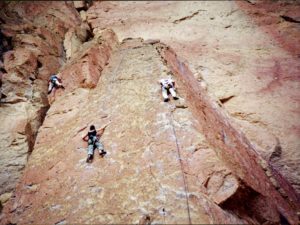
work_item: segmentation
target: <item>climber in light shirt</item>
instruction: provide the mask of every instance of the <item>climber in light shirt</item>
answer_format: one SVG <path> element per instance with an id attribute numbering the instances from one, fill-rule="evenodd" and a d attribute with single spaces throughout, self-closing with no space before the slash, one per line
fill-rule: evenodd
<path id="1" fill-rule="evenodd" d="M 175 101 L 176 100 L 179 98 L 176 96 L 175 86 L 175 82 L 172 79 L 170 75 L 168 78 L 163 79 L 159 80 L 160 85 L 161 83 L 162 95 L 164 99 L 164 102 L 168 102 L 169 100 L 168 94 L 170 93 Z"/>

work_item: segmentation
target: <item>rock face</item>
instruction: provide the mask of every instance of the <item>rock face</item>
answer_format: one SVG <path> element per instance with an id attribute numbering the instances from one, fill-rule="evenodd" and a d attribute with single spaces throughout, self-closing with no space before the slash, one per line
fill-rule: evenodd
<path id="1" fill-rule="evenodd" d="M 159 223 L 200 224 L 298 224 L 299 197 L 293 188 L 278 171 L 288 172 L 279 166 L 285 158 L 296 169 L 291 157 L 282 158 L 284 151 L 295 151 L 291 146 L 298 143 L 293 139 L 288 148 L 276 135 L 272 140 L 269 133 L 255 125 L 253 129 L 246 126 L 234 116 L 234 107 L 227 107 L 240 96 L 227 94 L 231 89 L 226 83 L 218 89 L 226 95 L 220 96 L 216 87 L 225 77 L 215 77 L 196 63 L 211 62 L 206 68 L 215 64 L 198 55 L 202 49 L 188 32 L 171 36 L 169 30 L 153 29 L 158 25 L 172 23 L 173 31 L 180 30 L 185 32 L 187 27 L 200 23 L 197 17 L 205 13 L 207 9 L 222 9 L 222 16 L 229 6 L 230 11 L 226 18 L 242 10 L 251 14 L 258 2 L 252 1 L 245 4 L 222 2 L 217 7 L 206 2 L 189 2 L 184 8 L 181 2 L 112 2 L 97 2 L 86 12 L 86 5 L 82 2 L 74 3 L 49 2 L 45 4 L 11 3 L 4 7 L 6 24 L 2 24 L 5 37 L 4 59 L 3 90 L 5 97 L 0 109 L 0 117 L 4 122 L 3 141 L 4 145 L 3 174 L 10 177 L 3 179 L 1 202 L 7 202 L 0 216 L 1 224 L 23 224 L 124 223 L 155 224 Z M 96 150 L 93 163 L 86 163 L 87 145 L 82 139 L 92 123 L 98 128 L 108 123 L 101 140 L 108 155 L 102 158 Z M 179 100 L 162 101 L 158 80 L 171 74 L 175 79 Z M 212 41 L 208 43 L 224 47 L 220 52 L 205 50 L 208 55 L 229 62 L 217 68 L 222 71 L 226 65 L 233 67 L 232 62 L 240 62 L 225 44 L 224 40 L 217 42 Z M 58 73 L 66 89 L 58 89 L 55 95 L 46 96 L 47 80 L 51 73 Z M 12 192 L 28 157 L 28 152 L 32 152 L 16 190 Z M 284 13 L 281 18 L 285 21 L 297 21 L 296 15 Z M 245 79 L 237 73 L 237 89 L 243 87 Z M 138 20 L 137 9 L 145 9 L 144 21 Z M 274 151 L 264 150 L 265 144 L 275 141 Z M 288 177 L 297 189 L 298 179 L 288 173 Z M 183 7 L 179 15 L 171 14 L 177 7 Z M 281 131 L 285 127 L 273 128 L 273 122 L 269 121 L 274 132 Z M 254 135 L 254 131 L 266 138 L 264 142 Z M 156 17 L 146 29 L 147 18 Z M 121 10 L 130 11 L 130 15 L 120 14 Z M 268 99 L 267 92 L 261 92 L 264 100 Z M 246 104 L 241 104 L 241 110 L 247 110 Z M 216 17 L 210 16 L 208 21 L 216 21 Z M 266 109 L 256 109 L 257 115 Z M 226 24 L 225 30 L 231 28 L 231 24 Z M 295 93 L 293 87 L 287 95 Z M 120 43 L 117 37 L 126 38 Z M 83 22 L 75 8 L 80 11 Z M 243 48 L 239 54 L 248 52 Z M 251 97 L 259 96 L 255 91 Z M 135 18 L 135 23 L 131 22 L 130 18 Z M 250 21 L 242 19 L 242 24 Z M 250 71 L 247 66 L 242 71 Z"/>
<path id="2" fill-rule="evenodd" d="M 33 4 L 28 2 L 10 2 L 2 5 L 1 10 L 1 85 L 0 122 L 1 120 L 0 138 L 1 142 L 0 147 L 1 156 L 0 163 L 0 189 L 1 203 L 3 203 L 8 199 L 4 196 L 10 196 L 27 161 L 28 156 L 32 151 L 38 128 L 43 121 L 46 112 L 49 106 L 47 98 L 47 81 L 50 75 L 57 72 L 63 63 L 64 50 L 62 45 L 65 33 L 71 28 L 80 23 L 79 15 L 72 5 L 60 2 L 46 2 Z"/>
<path id="3" fill-rule="evenodd" d="M 193 115 L 195 104 L 185 85 L 190 85 L 182 78 L 176 67 L 173 54 L 160 45 L 145 44 L 139 39 L 123 41 L 119 48 L 116 43 L 108 66 L 104 67 L 96 87 L 92 89 L 88 86 L 84 88 L 79 85 L 72 90 L 66 89 L 65 95 L 58 95 L 48 111 L 44 122 L 39 131 L 34 149 L 16 192 L 16 196 L 5 211 L 7 221 L 22 224 L 42 222 L 47 223 L 143 223 L 210 223 L 279 223 L 281 214 L 292 223 L 297 223 L 297 218 L 294 213 L 293 205 L 285 201 L 275 189 L 255 159 L 250 159 L 249 164 L 243 165 L 235 164 L 235 159 L 230 163 L 221 161 L 205 137 L 199 132 L 200 120 Z M 90 124 L 95 124 L 97 128 L 109 123 L 101 139 L 108 153 L 103 159 L 95 151 L 95 158 L 92 164 L 86 164 L 86 145 L 81 139 Z M 181 97 L 178 101 L 162 102 L 158 80 L 173 72 L 178 81 L 178 93 Z M 242 210 L 238 207 L 233 207 L 236 198 L 242 198 L 250 203 L 252 211 Z M 244 156 L 245 154 L 236 141 L 235 151 Z M 102 48 L 98 45 L 107 43 L 105 39 L 101 43 L 94 41 L 94 48 Z M 218 118 L 215 125 L 209 118 L 209 123 L 219 129 Z M 77 60 L 79 67 L 83 68 L 84 60 Z M 214 144 L 217 149 L 223 150 L 224 146 Z M 72 74 L 70 67 L 66 67 L 68 74 Z M 228 142 L 236 140 L 230 140 L 232 134 L 228 134 Z M 93 50 L 83 56 L 89 57 Z M 193 78 L 191 74 L 185 73 L 187 77 Z M 226 121 L 228 128 L 230 133 L 230 123 Z M 250 166 L 253 170 L 248 178 Z M 111 35 L 103 35 L 111 40 Z M 169 67 L 164 65 L 164 59 Z M 78 67 L 74 66 L 75 73 Z"/>
<path id="4" fill-rule="evenodd" d="M 152 45 L 144 45 L 138 41 L 130 41 L 123 43 L 111 60 L 109 66 L 105 68 L 95 89 L 87 89 L 79 87 L 61 97 L 57 96 L 49 111 L 39 132 L 34 151 L 31 156 L 23 178 L 16 192 L 16 198 L 12 207 L 13 215 L 10 221 L 21 223 L 36 223 L 40 221 L 47 223 L 57 223 L 63 221 L 69 223 L 138 223 L 148 216 L 152 222 L 165 223 L 187 223 L 191 222 L 204 223 L 217 223 L 221 221 L 231 223 L 244 223 L 241 219 L 223 210 L 217 205 L 230 197 L 238 189 L 238 182 L 231 172 L 218 158 L 195 127 L 197 123 L 185 103 L 184 99 L 168 104 L 161 101 L 159 86 L 157 82 L 168 69 L 164 66 L 158 53 Z M 86 164 L 86 146 L 80 137 L 87 132 L 86 127 L 92 123 L 98 127 L 110 121 L 110 123 L 101 139 L 108 153 L 104 158 L 100 158 L 96 152 L 93 164 Z M 96 41 L 93 48 L 100 48 Z M 73 74 L 68 67 L 68 74 Z M 82 61 L 80 67 L 86 62 Z M 76 65 L 73 69 L 77 72 Z"/>
<path id="5" fill-rule="evenodd" d="M 158 39 L 172 47 L 181 58 L 183 62 L 187 62 L 193 74 L 200 80 L 205 81 L 200 85 L 206 85 L 210 95 L 220 100 L 223 105 L 250 140 L 255 144 L 259 152 L 266 160 L 271 159 L 271 163 L 284 174 L 296 190 L 300 193 L 300 180 L 299 167 L 300 153 L 299 86 L 300 63 L 299 58 L 299 30 L 300 6 L 298 1 L 225 1 L 216 2 L 212 1 L 180 2 L 111 2 L 106 1 L 102 2 L 95 2 L 87 12 L 87 20 L 95 31 L 108 27 L 112 28 L 121 40 L 130 37 L 147 39 Z M 271 157 L 278 147 L 282 150 L 280 154 L 276 157 Z"/>
<path id="6" fill-rule="evenodd" d="M 291 186 L 280 175 L 272 165 L 263 160 L 257 152 L 256 148 L 248 141 L 244 135 L 232 126 L 232 122 L 217 103 L 212 101 L 208 96 L 205 90 L 199 85 L 188 67 L 178 59 L 174 51 L 168 47 L 162 46 L 160 51 L 165 61 L 171 69 L 183 83 L 187 92 L 187 98 L 191 104 L 191 109 L 201 125 L 201 129 L 209 141 L 217 150 L 218 155 L 235 173 L 240 179 L 243 184 L 235 194 L 228 202 L 224 204 L 232 210 L 236 211 L 240 216 L 247 212 L 249 205 L 258 211 L 249 217 L 256 217 L 261 224 L 266 217 L 274 217 L 275 208 L 283 215 L 290 218 L 290 223 L 296 223 L 298 219 L 294 211 L 299 210 L 299 198 Z M 234 204 L 242 199 L 247 199 L 246 208 L 243 210 L 243 203 L 239 203 L 239 207 L 235 209 Z M 268 205 L 268 209 L 258 209 L 263 205 Z M 286 203 L 285 197 L 289 201 L 290 205 Z"/>

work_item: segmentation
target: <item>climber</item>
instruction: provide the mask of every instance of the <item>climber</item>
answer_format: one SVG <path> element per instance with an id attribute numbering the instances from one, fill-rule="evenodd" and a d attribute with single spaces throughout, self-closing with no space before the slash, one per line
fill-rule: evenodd
<path id="1" fill-rule="evenodd" d="M 60 78 L 56 75 L 52 75 L 49 80 L 48 83 L 49 87 L 48 85 L 48 94 L 50 94 L 54 88 L 54 96 L 55 94 L 56 89 L 60 88 L 65 89 L 65 88 L 62 84 L 62 82 Z"/>
<path id="2" fill-rule="evenodd" d="M 2 85 L 2 72 L 0 72 L 0 101 L 1 103 L 2 95 L 2 91 L 1 93 Z"/>
<path id="3" fill-rule="evenodd" d="M 2 86 L 3 82 L 2 84 L 2 79 L 4 72 L 3 68 L 0 68 L 0 102 L 1 104 L 1 100 L 7 97 L 6 95 L 2 93 Z"/>
<path id="4" fill-rule="evenodd" d="M 174 100 L 177 100 L 178 98 L 176 95 L 175 87 L 175 83 L 172 79 L 170 75 L 168 78 L 159 80 L 160 86 L 161 84 L 162 91 L 162 95 L 164 99 L 164 102 L 168 102 L 169 100 L 168 94 L 171 93 L 172 96 Z"/>
<path id="5" fill-rule="evenodd" d="M 102 135 L 103 134 L 105 129 L 108 124 L 97 130 L 96 130 L 94 125 L 92 125 L 91 124 L 90 129 L 86 135 L 82 138 L 83 140 L 88 142 L 88 156 L 86 162 L 88 162 L 92 161 L 94 153 L 94 149 L 97 148 L 98 148 L 100 157 L 101 156 L 104 156 L 106 153 L 102 144 L 99 139 Z"/>

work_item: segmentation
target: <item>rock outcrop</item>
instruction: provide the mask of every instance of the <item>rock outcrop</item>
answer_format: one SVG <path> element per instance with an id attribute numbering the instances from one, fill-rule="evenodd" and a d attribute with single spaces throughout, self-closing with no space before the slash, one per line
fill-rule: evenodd
<path id="1" fill-rule="evenodd" d="M 205 89 L 201 87 L 187 66 L 178 59 L 175 52 L 167 46 L 159 46 L 160 51 L 165 61 L 170 67 L 172 71 L 184 85 L 187 92 L 187 99 L 190 103 L 191 109 L 201 125 L 201 129 L 211 145 L 215 148 L 218 155 L 234 172 L 239 178 L 241 183 L 238 191 L 232 196 L 228 202 L 223 204 L 231 210 L 236 211 L 238 215 L 247 214 L 252 218 L 255 217 L 260 223 L 264 223 L 267 216 L 269 220 L 276 214 L 276 210 L 286 217 L 288 217 L 291 224 L 297 223 L 298 219 L 295 212 L 299 210 L 300 202 L 298 196 L 289 183 L 285 181 L 271 164 L 261 158 L 257 150 L 249 140 L 238 130 L 234 128 L 233 123 L 222 109 L 222 106 L 210 99 Z M 241 199 L 247 200 L 244 204 L 240 203 Z M 264 205 L 269 205 L 265 208 L 260 207 Z M 235 207 L 238 203 L 240 207 Z"/>
<path id="2" fill-rule="evenodd" d="M 253 71 L 237 55 L 249 53 L 249 49 L 242 49 L 237 53 L 232 50 L 239 40 L 233 38 L 231 49 L 225 44 L 226 34 L 221 41 L 219 32 L 212 33 L 212 41 L 204 38 L 199 46 L 198 27 L 201 23 L 204 30 L 217 20 L 225 29 L 232 29 L 232 15 L 245 13 L 257 19 L 257 6 L 262 6 L 259 13 L 272 12 L 261 17 L 276 28 L 273 18 L 277 9 L 273 4 L 269 7 L 254 0 L 243 3 L 221 2 L 216 6 L 206 2 L 190 2 L 177 14 L 169 13 L 183 5 L 179 2 L 95 2 L 88 11 L 85 1 L 73 3 L 52 2 L 40 3 L 1 3 L 4 15 L 0 50 L 4 52 L 2 69 L 3 95 L 0 110 L 0 118 L 4 123 L 1 138 L 3 156 L 1 164 L 1 202 L 6 202 L 0 216 L 1 224 L 31 224 L 116 223 L 155 224 L 159 223 L 202 224 L 299 224 L 300 198 L 294 189 L 299 187 L 297 172 L 290 174 L 291 168 L 297 169 L 297 155 L 294 148 L 298 143 L 294 136 L 285 133 L 279 139 L 277 134 L 288 129 L 294 120 L 293 116 L 285 126 L 275 126 L 273 120 L 266 116 L 255 117 L 266 112 L 266 108 L 255 108 L 255 113 L 246 114 L 247 108 L 258 100 L 267 101 L 277 87 L 271 81 L 264 90 L 267 80 L 254 86 L 254 81 L 241 75 Z M 95 152 L 93 163 L 86 163 L 87 145 L 82 139 L 92 123 L 98 128 L 108 123 L 101 140 L 107 153 L 103 158 Z M 171 74 L 175 79 L 179 100 L 162 101 L 158 80 Z M 297 80 L 289 69 L 290 79 L 281 79 L 282 101 L 291 96 L 296 96 Z M 47 82 L 49 74 L 58 73 L 66 87 L 47 97 Z M 267 46 L 265 50 L 268 54 L 279 53 L 278 59 L 286 57 L 288 66 L 298 55 L 290 48 L 290 56 L 279 48 Z M 297 25 L 297 15 L 281 11 L 281 20 Z M 282 78 L 282 63 L 264 55 L 277 68 L 272 76 Z M 234 74 L 234 87 L 228 86 L 227 75 L 217 76 L 221 70 Z M 247 87 L 253 99 L 246 104 L 240 102 L 245 96 L 244 92 L 238 93 L 243 87 Z M 253 46 L 268 43 L 268 37 L 259 32 Z M 286 112 L 292 116 L 296 106 L 292 106 L 285 112 L 281 107 L 278 115 Z M 143 20 L 139 20 L 137 9 L 144 9 Z M 236 27 L 251 23 L 244 17 Z M 282 48 L 287 48 L 295 42 L 284 41 Z M 253 55 L 246 58 L 252 63 L 258 59 Z M 202 53 L 207 53 L 213 60 L 203 59 Z M 266 107 L 277 108 L 276 104 L 267 103 Z M 290 37 L 297 37 L 297 31 L 293 31 Z M 286 169 L 281 166 L 283 162 L 288 162 Z M 199 19 L 208 16 L 203 24 Z M 290 86 L 290 80 L 296 81 L 294 86 Z M 237 71 L 234 63 L 242 67 Z M 211 15 L 210 9 L 218 10 Z M 120 9 L 131 14 L 122 14 Z M 195 27 L 190 32 L 186 27 Z M 293 181 L 292 186 L 285 178 Z M 216 16 L 225 18 L 222 22 Z M 274 144 L 274 150 L 267 148 Z M 285 138 L 292 142 L 287 145 Z M 165 30 L 155 28 L 163 26 Z M 263 21 L 258 17 L 258 24 Z"/>
<path id="3" fill-rule="evenodd" d="M 152 222 L 167 223 L 188 222 L 215 223 L 223 222 L 232 223 L 244 223 L 245 221 L 232 214 L 221 209 L 218 205 L 230 197 L 238 189 L 238 182 L 231 172 L 218 158 L 206 142 L 204 137 L 195 127 L 196 121 L 182 99 L 169 105 L 161 101 L 158 80 L 170 70 L 164 65 L 156 49 L 151 45 L 145 45 L 137 40 L 128 40 L 115 52 L 108 66 L 104 69 L 97 85 L 93 90 L 91 86 L 80 86 L 81 79 L 73 79 L 78 83 L 71 83 L 72 91 L 67 88 L 63 95 L 57 95 L 48 112 L 42 127 L 40 127 L 34 151 L 25 170 L 22 180 L 16 191 L 16 196 L 10 209 L 12 213 L 10 218 L 12 223 L 36 223 L 40 221 L 47 223 L 58 223 L 63 221 L 69 223 L 138 223 L 148 216 Z M 110 121 L 101 140 L 109 154 L 103 158 L 95 157 L 93 164 L 86 164 L 86 146 L 80 137 L 87 131 L 86 127 L 92 123 L 98 127 Z M 100 68 L 101 60 L 96 60 L 98 56 L 102 59 L 109 53 L 103 46 L 112 39 L 108 32 L 100 34 L 102 42 L 91 41 L 89 50 L 83 49 L 78 54 L 90 59 L 95 59 L 94 69 Z M 86 72 L 77 69 L 84 68 L 85 58 L 76 61 L 76 66 L 65 65 L 60 74 L 67 74 L 64 80 L 71 79 L 74 72 L 80 77 Z M 95 57 L 93 49 L 104 49 L 100 54 Z"/>
<path id="4" fill-rule="evenodd" d="M 191 94 L 198 82 L 190 83 L 188 79 L 194 79 L 187 67 L 177 60 L 174 53 L 162 45 L 144 44 L 140 39 L 128 39 L 119 46 L 116 43 L 109 63 L 102 71 L 97 86 L 80 86 L 80 79 L 74 79 L 79 85 L 72 84 L 73 89 L 62 95 L 58 95 L 48 111 L 44 122 L 39 131 L 35 146 L 21 181 L 17 188 L 15 198 L 6 209 L 6 218 L 10 222 L 24 224 L 41 222 L 48 223 L 135 223 L 192 223 L 279 223 L 281 215 L 291 223 L 296 223 L 295 205 L 284 200 L 269 180 L 260 165 L 258 160 L 248 148 L 246 139 L 229 126 L 231 122 L 222 117 L 222 110 L 215 107 L 214 112 L 210 111 L 213 106 L 206 98 L 204 91 L 201 101 Z M 81 139 L 90 124 L 98 126 L 109 123 L 101 139 L 108 153 L 104 158 L 95 155 L 94 163 L 86 164 L 86 146 Z M 157 81 L 171 72 L 176 76 L 180 100 L 168 103 L 161 101 L 160 90 Z M 72 79 L 72 73 L 83 73 L 77 69 L 82 68 L 86 61 L 77 59 L 77 66 L 65 68 Z M 103 37 L 102 42 L 92 41 L 90 49 L 96 48 L 106 50 L 100 46 L 108 42 Z M 93 51 L 83 50 L 77 54 L 93 59 Z M 209 126 L 204 130 L 208 139 L 200 132 L 202 125 Z M 241 198 L 249 204 L 237 205 Z M 111 40 L 111 31 L 106 31 L 110 35 L 101 35 Z M 212 115 L 199 119 L 201 113 Z M 208 109 L 199 108 L 196 104 L 201 104 Z M 225 129 L 220 135 L 218 129 Z M 243 163 L 237 161 L 244 157 Z M 102 66 L 95 64 L 95 69 Z M 231 160 L 228 153 L 233 153 Z M 100 55 L 108 55 L 100 51 Z M 169 67 L 163 64 L 164 60 Z M 62 68 L 61 74 L 65 73 Z"/>
<path id="5" fill-rule="evenodd" d="M 26 163 L 29 155 L 32 151 L 39 126 L 42 124 L 45 114 L 49 107 L 47 96 L 47 82 L 50 75 L 57 72 L 64 62 L 64 56 L 63 41 L 68 30 L 80 24 L 80 17 L 78 13 L 71 4 L 60 2 L 37 2 L 33 4 L 29 2 L 11 2 L 9 3 L 2 3 L 1 12 L 1 62 L 0 66 L 1 70 L 1 91 L 0 116 L 1 123 L 0 138 L 1 142 L 0 147 L 1 156 L 0 163 L 0 195 L 1 203 L 4 203 L 12 193 Z"/>
<path id="6" fill-rule="evenodd" d="M 207 87 L 209 94 L 220 100 L 225 108 L 236 121 L 238 129 L 242 129 L 253 143 L 264 159 L 268 160 L 280 142 L 282 153 L 279 157 L 272 158 L 271 162 L 290 182 L 300 194 L 300 184 L 299 163 L 300 159 L 299 106 L 299 53 L 299 23 L 292 21 L 286 17 L 299 21 L 300 15 L 300 6 L 298 1 L 282 1 L 250 1 L 224 1 L 216 2 L 212 1 L 166 2 L 95 2 L 87 12 L 87 21 L 95 31 L 108 27 L 113 29 L 121 40 L 127 38 L 158 39 L 172 47 L 183 62 L 187 62 L 192 73 Z"/>

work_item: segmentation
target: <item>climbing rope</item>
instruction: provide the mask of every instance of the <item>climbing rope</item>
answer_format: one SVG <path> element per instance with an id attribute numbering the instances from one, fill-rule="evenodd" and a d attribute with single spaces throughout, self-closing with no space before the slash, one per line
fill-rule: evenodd
<path id="1" fill-rule="evenodd" d="M 177 151 L 178 156 L 181 169 L 184 185 L 186 200 L 187 206 L 187 210 L 189 222 L 189 224 L 192 224 L 191 220 L 190 209 L 188 197 L 188 186 L 184 172 L 183 167 L 183 165 L 181 157 L 180 150 L 179 146 L 176 132 L 173 121 L 173 117 L 172 112 L 174 111 L 171 111 L 170 114 L 170 123 L 172 127 L 173 132 L 175 139 L 175 140 Z"/>
<path id="2" fill-rule="evenodd" d="M 188 186 L 184 172 L 183 167 L 183 165 L 181 157 L 180 150 L 179 146 L 176 132 L 173 121 L 173 116 L 171 111 L 170 114 L 170 123 L 172 127 L 173 134 L 174 134 L 177 151 L 180 166 L 183 179 L 185 195 L 186 199 L 187 208 L 187 212 L 188 216 L 189 224 L 192 224 L 190 212 L 190 209 L 188 197 Z M 113 72 L 112 75 L 112 83 L 116 81 L 116 74 L 119 69 L 121 63 L 122 63 L 124 56 L 124 55 L 127 50 L 122 50 L 121 57 L 121 58 L 117 66 Z M 165 223 L 165 208 L 163 208 L 163 217 Z M 151 169 L 151 165 L 150 168 L 151 173 L 152 173 Z"/>
<path id="3" fill-rule="evenodd" d="M 121 56 L 121 58 L 117 66 L 113 72 L 112 75 L 112 79 L 111 83 L 115 82 L 116 80 L 116 74 L 119 69 L 121 63 L 122 63 L 124 56 L 124 51 L 122 51 Z"/>

